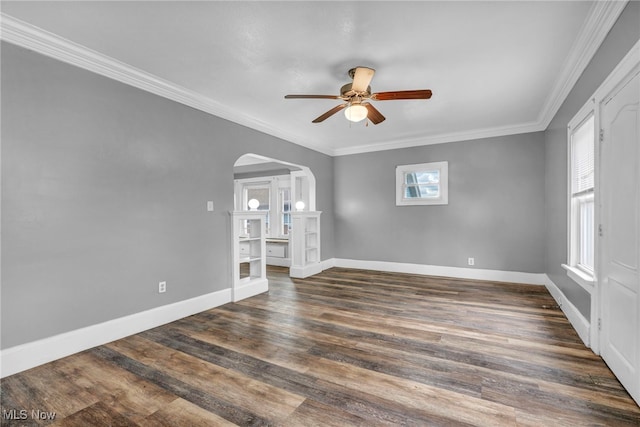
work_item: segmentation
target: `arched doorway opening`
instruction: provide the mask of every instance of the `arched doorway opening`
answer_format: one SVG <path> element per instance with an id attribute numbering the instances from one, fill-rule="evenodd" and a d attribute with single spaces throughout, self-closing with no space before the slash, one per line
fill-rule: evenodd
<path id="1" fill-rule="evenodd" d="M 234 165 L 234 211 L 261 211 L 265 213 L 266 257 L 266 265 L 290 267 L 291 277 L 305 277 L 310 270 L 300 268 L 297 260 L 305 249 L 301 233 L 305 232 L 302 226 L 294 227 L 294 223 L 303 224 L 299 221 L 301 216 L 313 216 L 316 210 L 316 179 L 309 167 L 251 153 L 247 153 L 239 157 Z M 320 230 L 318 213 L 317 237 L 317 255 L 319 259 Z"/>

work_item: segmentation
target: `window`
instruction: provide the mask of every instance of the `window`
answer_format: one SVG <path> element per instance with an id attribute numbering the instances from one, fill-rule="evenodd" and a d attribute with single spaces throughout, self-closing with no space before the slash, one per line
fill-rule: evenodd
<path id="1" fill-rule="evenodd" d="M 592 110 L 586 110 L 589 112 L 580 114 L 575 118 L 569 126 L 569 240 L 568 244 L 569 252 L 567 270 L 592 281 L 594 276 L 595 230 L 595 202 L 594 198 L 595 170 L 595 118 Z"/>
<path id="2" fill-rule="evenodd" d="M 250 210 L 249 205 L 249 201 L 253 199 L 258 200 L 258 205 L 256 210 L 268 212 L 266 218 L 265 224 L 266 228 L 266 233 L 268 236 L 270 229 L 270 190 L 271 186 L 268 182 L 267 184 L 262 184 L 246 185 L 244 188 L 244 195 L 243 199 L 244 203 L 244 210 Z"/>
<path id="3" fill-rule="evenodd" d="M 448 204 L 448 161 L 438 162 L 398 166 L 396 168 L 396 205 L 400 206 L 411 205 L 437 205 Z"/>
<path id="4" fill-rule="evenodd" d="M 281 220 L 280 225 L 281 235 L 288 236 L 291 228 L 291 189 L 287 187 L 287 188 L 279 188 L 280 200 L 280 209 L 279 211 Z"/>
<path id="5" fill-rule="evenodd" d="M 252 210 L 249 206 L 249 201 L 254 199 L 258 201 L 256 210 L 263 211 L 267 211 L 266 222 L 266 236 L 272 238 L 288 238 L 291 228 L 291 181 L 290 176 L 286 175 L 280 176 L 273 176 L 239 179 L 235 179 L 235 189 L 234 198 L 241 202 L 234 207 L 238 210 Z"/>

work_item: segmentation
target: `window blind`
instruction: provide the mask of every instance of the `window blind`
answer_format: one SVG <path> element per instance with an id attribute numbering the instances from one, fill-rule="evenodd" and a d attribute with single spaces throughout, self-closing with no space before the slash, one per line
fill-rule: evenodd
<path id="1" fill-rule="evenodd" d="M 592 115 L 589 119 L 584 122 L 573 132 L 571 140 L 572 146 L 572 163 L 571 194 L 575 195 L 594 190 L 594 116 Z"/>

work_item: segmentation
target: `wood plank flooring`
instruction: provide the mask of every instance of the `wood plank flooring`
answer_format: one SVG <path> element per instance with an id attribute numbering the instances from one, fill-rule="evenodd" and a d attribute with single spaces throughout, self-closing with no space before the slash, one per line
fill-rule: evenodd
<path id="1" fill-rule="evenodd" d="M 190 426 L 400 426 L 640 426 L 640 410 L 599 357 L 584 346 L 544 287 L 334 268 L 305 280 L 289 279 L 287 268 L 269 268 L 270 292 L 236 303 L 229 304 L 5 378 L 1 381 L 3 426 Z M 55 420 L 45 418 L 55 412 Z"/>

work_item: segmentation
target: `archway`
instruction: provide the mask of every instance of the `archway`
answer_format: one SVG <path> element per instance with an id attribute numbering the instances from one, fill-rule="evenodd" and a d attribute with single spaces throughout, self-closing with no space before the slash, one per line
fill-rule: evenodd
<path id="1" fill-rule="evenodd" d="M 287 267 L 291 267 L 293 255 L 300 245 L 295 233 L 301 231 L 292 226 L 294 216 L 314 212 L 316 208 L 316 179 L 309 167 L 280 160 L 252 153 L 248 153 L 239 157 L 234 164 L 234 211 L 266 211 L 266 264 Z M 254 204 L 249 206 L 249 200 Z"/>

